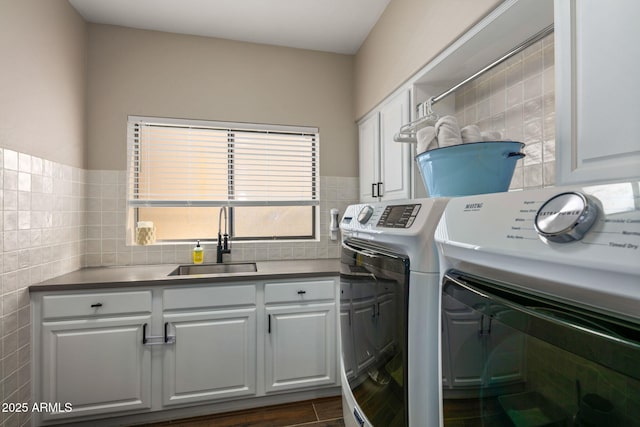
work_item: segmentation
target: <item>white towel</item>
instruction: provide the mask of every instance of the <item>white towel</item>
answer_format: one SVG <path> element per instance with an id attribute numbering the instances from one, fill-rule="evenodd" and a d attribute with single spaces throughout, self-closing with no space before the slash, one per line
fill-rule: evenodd
<path id="1" fill-rule="evenodd" d="M 420 154 L 426 151 L 437 147 L 437 142 L 435 136 L 435 127 L 431 126 L 427 126 L 418 130 L 416 134 L 417 143 L 416 150 L 416 154 Z"/>
<path id="2" fill-rule="evenodd" d="M 453 116 L 444 116 L 437 121 L 435 128 L 439 147 L 444 147 L 461 144 L 462 140 L 459 126 L 455 117 Z"/>
<path id="3" fill-rule="evenodd" d="M 465 143 L 475 142 L 479 142 L 483 140 L 479 127 L 476 125 L 469 125 L 462 128 L 461 131 L 462 142 Z"/>
<path id="4" fill-rule="evenodd" d="M 486 132 L 481 132 L 482 140 L 483 141 L 501 141 L 502 139 L 502 135 L 500 131 L 484 131 Z"/>

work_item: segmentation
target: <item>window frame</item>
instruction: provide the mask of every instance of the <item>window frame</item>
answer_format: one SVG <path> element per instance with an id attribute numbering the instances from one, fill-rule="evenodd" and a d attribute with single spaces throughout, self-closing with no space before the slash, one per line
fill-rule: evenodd
<path id="1" fill-rule="evenodd" d="M 255 132 L 262 135 L 275 134 L 289 135 L 298 134 L 311 137 L 310 150 L 312 154 L 310 158 L 311 181 L 310 188 L 312 202 L 297 203 L 293 201 L 286 202 L 282 201 L 275 202 L 244 203 L 232 200 L 204 202 L 196 205 L 172 206 L 189 208 L 200 207 L 221 207 L 226 206 L 228 210 L 228 233 L 233 240 L 239 242 L 313 241 L 317 241 L 319 236 L 318 221 L 320 199 L 319 160 L 319 128 L 252 123 L 211 121 L 139 116 L 128 116 L 127 125 L 127 189 L 126 202 L 128 209 L 133 210 L 131 230 L 135 231 L 135 225 L 139 220 L 139 209 L 145 207 L 155 207 L 160 208 L 164 206 L 131 204 L 132 198 L 131 188 L 136 188 L 134 194 L 137 199 L 139 185 L 138 180 L 131 182 L 133 173 L 131 146 L 130 139 L 140 139 L 130 135 L 130 124 L 142 122 L 146 125 L 157 126 L 225 130 L 227 134 L 227 158 L 231 160 L 227 165 L 234 165 L 236 134 L 240 132 Z M 256 236 L 235 237 L 235 208 L 249 208 L 255 206 L 275 208 L 290 206 L 311 207 L 311 233 L 303 235 L 262 237 Z M 227 166 L 227 184 L 233 199 L 234 173 L 233 166 Z M 156 242 L 172 244 L 192 241 L 191 236 L 178 239 L 163 239 Z M 201 238 L 201 242 L 215 242 L 217 238 Z"/>

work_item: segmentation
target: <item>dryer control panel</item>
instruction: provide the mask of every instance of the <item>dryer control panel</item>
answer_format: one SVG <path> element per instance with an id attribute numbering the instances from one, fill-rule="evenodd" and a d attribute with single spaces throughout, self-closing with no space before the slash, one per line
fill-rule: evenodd
<path id="1" fill-rule="evenodd" d="M 412 226 L 419 211 L 421 206 L 420 204 L 406 204 L 404 205 L 390 205 L 385 208 L 377 223 L 377 227 L 396 228 L 408 228 Z"/>

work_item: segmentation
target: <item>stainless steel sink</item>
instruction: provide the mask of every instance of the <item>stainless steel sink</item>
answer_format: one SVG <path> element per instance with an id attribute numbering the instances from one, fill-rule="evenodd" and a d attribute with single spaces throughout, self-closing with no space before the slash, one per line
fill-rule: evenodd
<path id="1" fill-rule="evenodd" d="M 256 263 L 231 263 L 227 264 L 221 263 L 223 264 L 201 264 L 183 265 L 179 266 L 168 275 L 170 276 L 196 275 L 217 274 L 237 273 L 252 272 L 257 272 Z"/>

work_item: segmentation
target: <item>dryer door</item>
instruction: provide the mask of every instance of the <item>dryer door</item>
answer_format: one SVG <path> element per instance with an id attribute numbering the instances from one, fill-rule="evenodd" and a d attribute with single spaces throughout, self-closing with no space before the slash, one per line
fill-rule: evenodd
<path id="1" fill-rule="evenodd" d="M 393 252 L 387 248 L 356 239 L 348 239 L 343 242 L 341 261 L 341 319 L 342 357 L 349 388 L 357 404 L 356 418 L 366 419 L 371 424 L 377 426 L 395 425 L 406 426 L 407 392 L 407 334 L 409 259 L 405 256 Z"/>
<path id="2" fill-rule="evenodd" d="M 639 426 L 640 387 L 640 325 L 617 318 L 611 313 L 596 312 L 582 306 L 523 291 L 523 287 L 449 270 L 443 279 L 443 333 L 448 344 L 442 348 L 443 366 L 448 365 L 448 381 L 443 383 L 444 426 L 458 426 L 460 418 L 466 418 L 468 425 L 496 425 Z"/>

